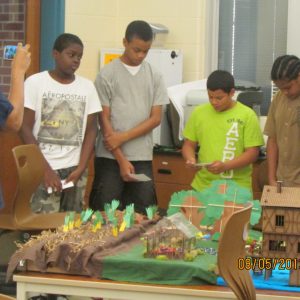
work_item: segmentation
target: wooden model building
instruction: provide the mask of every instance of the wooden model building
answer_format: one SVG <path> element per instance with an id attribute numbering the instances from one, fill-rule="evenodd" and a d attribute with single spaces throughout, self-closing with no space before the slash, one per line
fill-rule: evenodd
<path id="1" fill-rule="evenodd" d="M 262 255 L 264 259 L 269 258 L 273 259 L 273 264 L 285 262 L 285 266 L 283 268 L 290 270 L 289 284 L 292 285 L 300 286 L 300 271 L 298 267 L 300 256 L 300 188 L 292 187 L 282 187 L 279 181 L 277 187 L 266 185 L 264 188 L 261 200 L 262 212 L 262 226 L 263 238 Z M 269 276 L 272 270 L 266 270 L 266 280 Z"/>

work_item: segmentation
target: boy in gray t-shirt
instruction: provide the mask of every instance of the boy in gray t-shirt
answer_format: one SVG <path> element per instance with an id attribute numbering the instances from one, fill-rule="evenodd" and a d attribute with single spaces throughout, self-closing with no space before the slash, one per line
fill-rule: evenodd
<path id="1" fill-rule="evenodd" d="M 145 213 L 145 208 L 156 203 L 156 199 L 153 180 L 145 182 L 136 182 L 131 175 L 143 173 L 153 179 L 152 168 L 152 153 L 153 149 L 152 130 L 161 123 L 162 105 L 168 103 L 167 91 L 164 85 L 162 75 L 155 70 L 144 60 L 151 46 L 153 38 L 152 30 L 149 24 L 143 21 L 133 21 L 128 25 L 123 42 L 125 49 L 121 57 L 104 66 L 96 78 L 95 85 L 99 95 L 103 110 L 100 114 L 101 131 L 98 136 L 96 147 L 95 170 L 95 176 L 90 197 L 90 205 L 91 209 L 103 210 L 105 203 L 109 203 L 114 199 L 120 200 L 122 209 L 130 203 L 134 203 L 136 212 Z"/>

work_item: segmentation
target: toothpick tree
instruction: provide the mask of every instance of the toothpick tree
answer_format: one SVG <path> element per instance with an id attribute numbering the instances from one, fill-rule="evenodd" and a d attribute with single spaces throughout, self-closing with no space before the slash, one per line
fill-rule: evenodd
<path id="1" fill-rule="evenodd" d="M 217 180 L 212 182 L 210 187 L 200 192 L 192 190 L 186 191 L 181 191 L 173 194 L 169 204 L 169 208 L 167 213 L 169 216 L 180 211 L 184 213 L 187 218 L 196 226 L 200 229 L 204 226 L 211 229 L 211 233 L 213 234 L 213 239 L 218 239 L 221 231 L 227 220 L 232 214 L 234 212 L 244 207 L 247 202 L 252 201 L 253 205 L 250 222 L 251 225 L 255 225 L 259 221 L 261 214 L 260 200 L 252 200 L 252 195 L 249 189 L 239 186 L 234 180 Z"/>

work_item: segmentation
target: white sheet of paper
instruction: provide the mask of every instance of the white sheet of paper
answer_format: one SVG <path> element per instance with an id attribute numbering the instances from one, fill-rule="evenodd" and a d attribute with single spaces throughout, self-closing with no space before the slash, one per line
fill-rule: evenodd
<path id="1" fill-rule="evenodd" d="M 213 163 L 204 162 L 200 162 L 202 163 L 196 163 L 195 166 L 198 167 L 205 167 L 210 165 Z"/>
<path id="2" fill-rule="evenodd" d="M 71 181 L 67 183 L 65 183 L 65 180 L 61 180 L 62 188 L 63 189 L 69 188 L 74 186 L 74 183 Z"/>
<path id="3" fill-rule="evenodd" d="M 148 175 L 142 174 L 130 174 L 130 177 L 138 181 L 142 182 L 146 181 L 150 181 L 152 179 L 147 176 Z"/>
<path id="4" fill-rule="evenodd" d="M 74 186 L 74 183 L 71 181 L 67 183 L 65 183 L 65 180 L 61 180 L 62 188 L 62 189 L 66 189 Z M 49 194 L 53 193 L 53 191 L 52 187 L 48 187 L 47 189 L 47 193 Z"/>

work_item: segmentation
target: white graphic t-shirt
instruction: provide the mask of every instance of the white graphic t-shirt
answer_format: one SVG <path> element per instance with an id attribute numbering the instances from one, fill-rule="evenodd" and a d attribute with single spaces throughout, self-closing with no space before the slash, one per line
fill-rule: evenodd
<path id="1" fill-rule="evenodd" d="M 85 133 L 87 118 L 89 114 L 95 113 L 101 111 L 101 107 L 99 98 L 93 83 L 89 80 L 76 75 L 75 80 L 69 84 L 62 84 L 53 79 L 49 74 L 48 70 L 28 77 L 25 83 L 25 107 L 35 111 L 35 121 L 33 133 L 37 140 L 40 148 L 43 154 L 52 168 L 57 169 L 65 168 L 78 165 L 80 157 L 81 148 Z"/>

